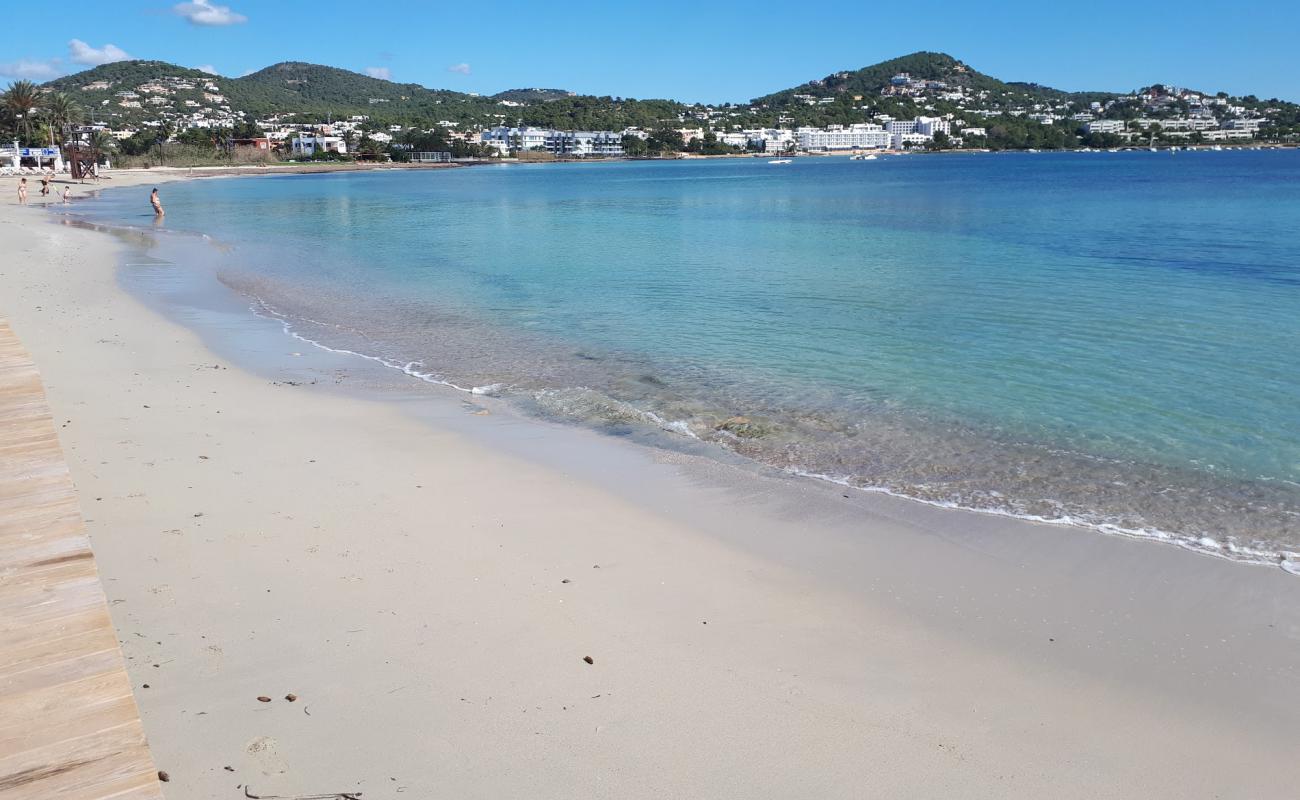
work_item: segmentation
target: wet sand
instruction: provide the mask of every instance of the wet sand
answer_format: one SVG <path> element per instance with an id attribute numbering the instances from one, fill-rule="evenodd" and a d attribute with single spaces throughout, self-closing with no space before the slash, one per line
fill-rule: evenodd
<path id="1" fill-rule="evenodd" d="M 366 365 L 265 335 L 256 322 L 208 313 L 202 337 L 123 292 L 114 273 L 120 245 L 104 234 L 52 224 L 42 209 L 0 204 L 0 307 L 40 365 L 81 501 L 152 748 L 172 799 L 363 791 L 366 797 L 861 797 L 865 796 L 1283 798 L 1295 793 L 1294 746 L 1300 723 L 1300 580 L 1277 569 L 1240 565 L 1146 542 L 927 507 L 685 455 L 652 451 L 585 431 L 520 418 L 493 401 L 419 387 L 374 399 L 348 387 L 364 381 Z"/>

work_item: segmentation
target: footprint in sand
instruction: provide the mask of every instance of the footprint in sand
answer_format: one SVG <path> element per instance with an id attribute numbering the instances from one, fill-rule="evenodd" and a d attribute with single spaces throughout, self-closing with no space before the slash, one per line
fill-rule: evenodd
<path id="1" fill-rule="evenodd" d="M 269 776 L 286 773 L 287 765 L 278 753 L 276 741 L 272 737 L 261 736 L 253 739 L 245 746 L 246 753 L 263 775 Z"/>
<path id="2" fill-rule="evenodd" d="M 166 584 L 157 586 L 151 587 L 148 591 L 158 598 L 162 607 L 171 607 L 176 603 L 172 587 Z"/>
<path id="3" fill-rule="evenodd" d="M 204 677 L 211 677 L 221 672 L 224 666 L 224 653 L 221 647 L 217 645 L 209 645 L 203 649 L 203 665 L 200 670 L 200 675 Z"/>

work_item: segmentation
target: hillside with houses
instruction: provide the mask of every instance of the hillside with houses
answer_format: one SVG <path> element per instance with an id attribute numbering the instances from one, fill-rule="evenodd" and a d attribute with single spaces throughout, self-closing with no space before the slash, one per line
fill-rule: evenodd
<path id="1" fill-rule="evenodd" d="M 229 155 L 235 148 L 252 148 L 270 158 L 357 158 L 408 160 L 413 152 L 476 158 L 535 154 L 562 157 L 599 157 L 889 149 L 1045 149 L 1216 144 L 1293 143 L 1300 132 L 1300 107 L 1293 103 L 1157 84 L 1128 92 L 1065 92 L 1034 83 L 1002 81 L 944 53 L 919 52 L 852 71 L 842 71 L 742 103 L 709 104 L 580 95 L 560 89 L 514 89 L 488 96 L 402 84 L 328 66 L 286 61 L 235 79 L 157 61 L 126 61 L 106 64 L 38 86 L 13 86 L 6 92 L 2 125 L 28 145 L 93 140 L 127 158 L 154 151 L 164 158 L 168 143 Z M 65 110 L 58 117 L 38 110 L 56 105 Z M 38 113 L 21 113 L 26 104 Z"/>

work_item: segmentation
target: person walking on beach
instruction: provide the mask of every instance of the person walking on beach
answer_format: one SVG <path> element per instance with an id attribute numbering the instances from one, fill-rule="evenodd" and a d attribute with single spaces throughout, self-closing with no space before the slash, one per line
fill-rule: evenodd
<path id="1" fill-rule="evenodd" d="M 26 205 L 28 197 L 27 180 L 24 176 L 20 181 L 18 188 L 18 198 L 19 204 Z"/>
<path id="2" fill-rule="evenodd" d="M 70 186 L 65 186 L 62 196 L 62 202 L 65 204 L 69 204 L 71 197 L 71 191 Z"/>
<path id="3" fill-rule="evenodd" d="M 49 195 L 51 177 L 42 173 L 41 182 L 41 189 L 40 193 L 43 197 Z"/>
<path id="4" fill-rule="evenodd" d="M 150 202 L 154 210 L 156 216 L 160 217 L 164 216 L 165 212 L 160 200 L 157 188 L 154 188 L 151 193 L 150 198 Z"/>

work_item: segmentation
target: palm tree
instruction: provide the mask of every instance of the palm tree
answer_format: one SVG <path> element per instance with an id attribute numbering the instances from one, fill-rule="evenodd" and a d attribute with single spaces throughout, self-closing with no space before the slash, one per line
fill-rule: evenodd
<path id="1" fill-rule="evenodd" d="M 116 147 L 116 140 L 106 132 L 101 130 L 96 130 L 91 132 L 88 138 L 88 145 L 94 154 L 97 162 L 102 155 L 112 152 Z"/>
<path id="2" fill-rule="evenodd" d="M 21 120 L 26 140 L 30 143 L 31 127 L 31 117 L 42 105 L 42 98 L 41 93 L 36 84 L 28 80 L 19 80 L 12 83 L 4 94 L 3 99 L 5 108 L 17 118 Z"/>
<path id="3" fill-rule="evenodd" d="M 67 139 L 67 127 L 79 123 L 83 117 L 83 110 L 74 98 L 63 92 L 54 92 L 44 98 L 43 109 L 45 116 L 49 119 L 51 128 L 51 138 L 57 133 L 63 139 Z M 58 143 L 51 141 L 52 146 Z"/>

